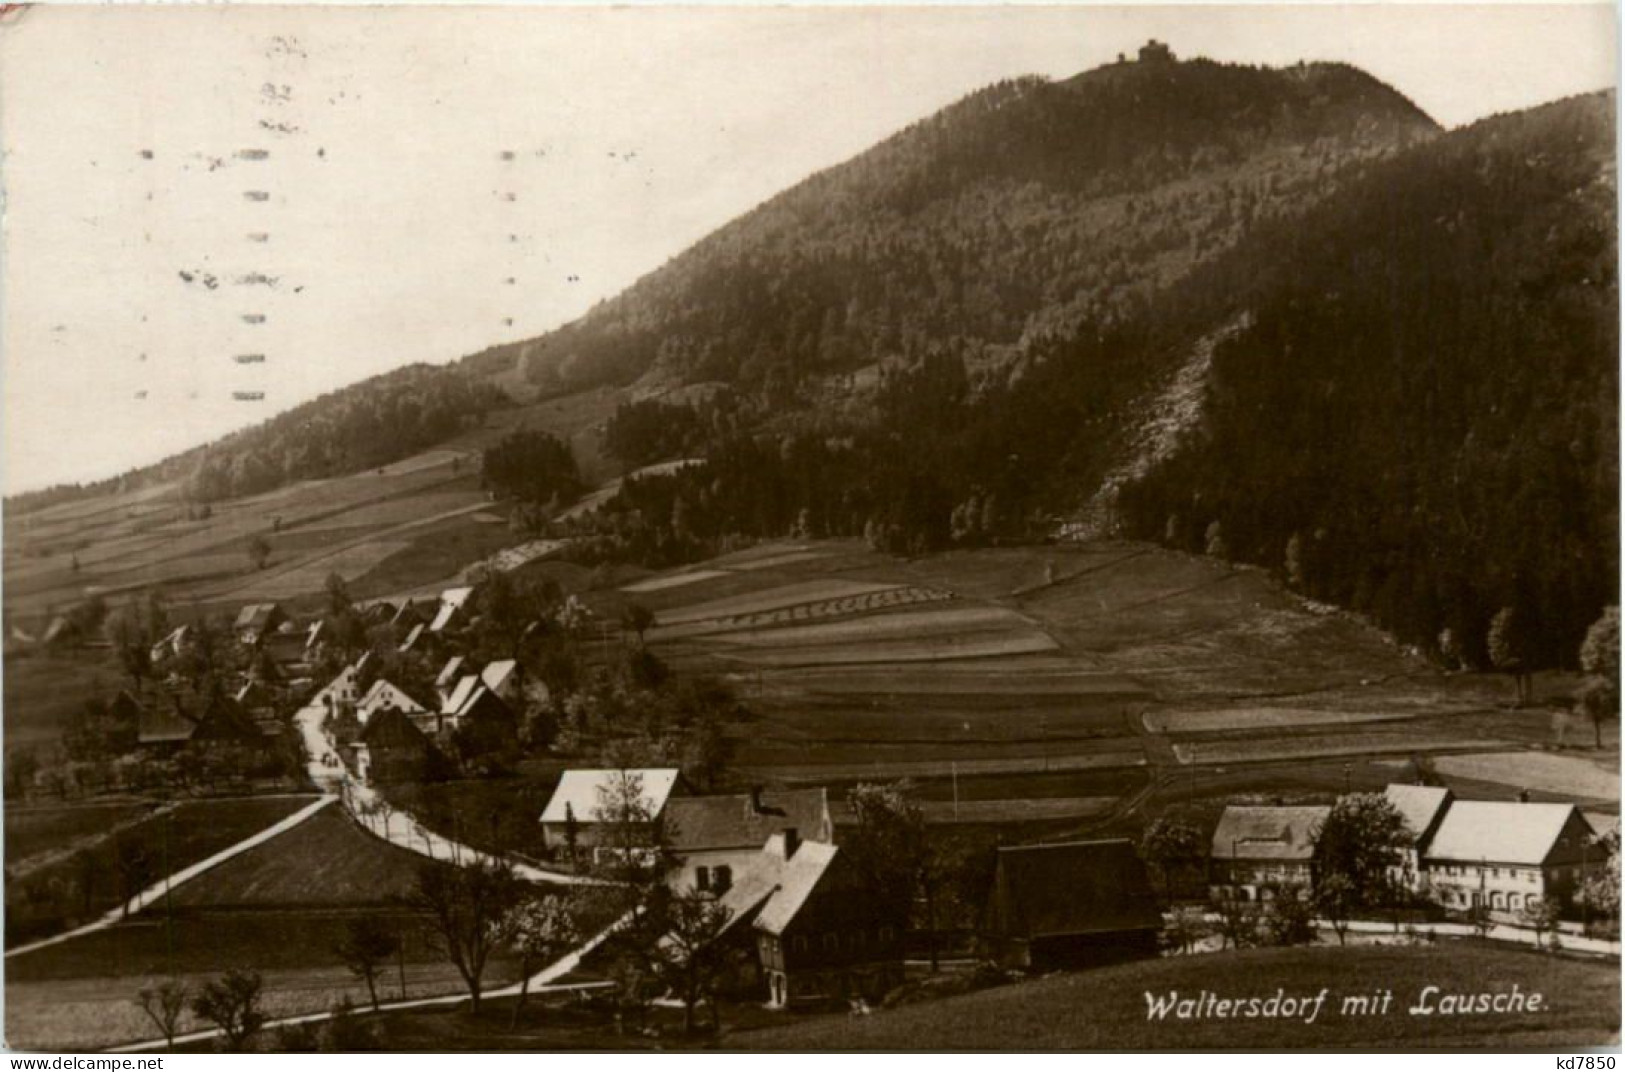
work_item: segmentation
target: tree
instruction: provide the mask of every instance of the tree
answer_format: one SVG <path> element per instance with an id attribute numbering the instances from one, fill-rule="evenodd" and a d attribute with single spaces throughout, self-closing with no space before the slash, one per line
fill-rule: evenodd
<path id="1" fill-rule="evenodd" d="M 1620 831 L 1616 828 L 1598 843 L 1597 847 L 1606 852 L 1606 859 L 1603 867 L 1587 876 L 1579 891 L 1579 900 L 1585 906 L 1588 916 L 1594 912 L 1599 919 L 1618 920 L 1620 908 Z"/>
<path id="2" fill-rule="evenodd" d="M 272 550 L 271 545 L 262 534 L 255 534 L 248 541 L 245 548 L 247 556 L 255 570 L 263 570 L 268 563 Z"/>
<path id="3" fill-rule="evenodd" d="M 1290 946 L 1312 944 L 1315 940 L 1316 934 L 1313 919 L 1313 910 L 1303 891 L 1295 886 L 1288 885 L 1275 888 L 1274 895 L 1267 905 L 1264 924 L 1270 944 L 1278 946 Z"/>
<path id="4" fill-rule="evenodd" d="M 694 1010 L 703 999 L 711 1002 L 713 1029 L 720 1030 L 720 1020 L 715 998 L 715 987 L 724 966 L 723 951 L 716 941 L 730 918 L 729 911 L 708 892 L 691 889 L 676 895 L 667 905 L 665 934 L 655 947 L 657 952 L 657 975 L 683 1001 L 685 1034 L 694 1031 Z"/>
<path id="5" fill-rule="evenodd" d="M 656 623 L 655 613 L 641 603 L 631 602 L 624 607 L 621 616 L 621 623 L 623 630 L 635 634 L 640 647 L 644 645 L 646 632 Z"/>
<path id="6" fill-rule="evenodd" d="M 1523 707 L 1532 700 L 1532 675 L 1530 667 L 1531 638 L 1523 614 L 1513 607 L 1507 606 L 1498 611 L 1491 621 L 1487 636 L 1487 647 L 1491 662 L 1496 669 L 1514 677 L 1518 706 Z"/>
<path id="7" fill-rule="evenodd" d="M 575 895 L 560 893 L 524 897 L 511 908 L 505 926 L 507 941 L 520 955 L 520 991 L 512 1013 L 511 1026 L 516 1026 L 527 998 L 530 978 L 539 968 L 558 959 L 582 939 L 580 920 L 582 913 Z"/>
<path id="8" fill-rule="evenodd" d="M 1580 649 L 1580 666 L 1588 678 L 1581 689 L 1578 706 L 1593 726 L 1595 748 L 1602 749 L 1602 724 L 1618 717 L 1620 706 L 1620 607 L 1611 605 L 1588 629 Z"/>
<path id="9" fill-rule="evenodd" d="M 335 951 L 350 972 L 365 983 L 374 1012 L 379 1010 L 380 1002 L 377 990 L 377 980 L 391 958 L 398 951 L 400 940 L 396 931 L 377 916 L 368 915 L 353 919 L 348 923 L 345 935 L 336 945 Z"/>
<path id="10" fill-rule="evenodd" d="M 149 1020 L 153 1022 L 164 1038 L 167 1049 L 172 1050 L 179 1021 L 187 1006 L 189 992 L 185 984 L 173 979 L 156 986 L 141 989 L 138 993 L 137 1003 Z"/>
<path id="11" fill-rule="evenodd" d="M 1155 820 L 1147 827 L 1142 839 L 1142 855 L 1162 877 L 1166 899 L 1172 902 L 1174 877 L 1183 870 L 1196 866 L 1205 858 L 1207 846 L 1200 830 L 1191 824 L 1179 820 L 1162 817 Z"/>
<path id="12" fill-rule="evenodd" d="M 1542 898 L 1530 897 L 1518 916 L 1520 924 L 1535 931 L 1537 947 L 1543 944 L 1542 940 L 1547 931 L 1556 929 L 1559 913 L 1557 904 Z"/>
<path id="13" fill-rule="evenodd" d="M 914 798 L 915 786 L 907 779 L 886 785 L 860 784 L 848 796 L 855 823 L 843 846 L 862 881 L 876 918 L 900 929 L 907 927 L 916 894 L 929 891 L 931 884 L 925 881 L 931 863 L 924 815 Z M 927 905 L 926 921 L 935 969 L 934 902 Z"/>
<path id="14" fill-rule="evenodd" d="M 1348 881 L 1350 888 L 1346 895 L 1355 907 L 1369 907 L 1381 903 L 1390 893 L 1389 869 L 1400 864 L 1411 834 L 1403 818 L 1387 797 L 1379 793 L 1347 794 L 1337 801 L 1313 836 L 1315 881 L 1317 887 L 1332 876 L 1340 875 Z"/>
<path id="15" fill-rule="evenodd" d="M 1337 936 L 1340 946 L 1346 944 L 1346 935 L 1350 918 L 1360 906 L 1355 884 L 1347 874 L 1333 873 L 1324 876 L 1316 885 L 1313 895 L 1313 904 L 1318 913 L 1329 922 Z"/>
<path id="16" fill-rule="evenodd" d="M 483 859 L 465 867 L 428 863 L 419 868 L 416 888 L 411 898 L 412 905 L 429 918 L 430 932 L 442 952 L 457 970 L 469 991 L 473 1013 L 480 1012 L 483 976 L 490 954 L 502 943 L 511 909 L 521 895 L 522 885 L 505 862 Z"/>
<path id="17" fill-rule="evenodd" d="M 1170 914 L 1164 932 L 1164 939 L 1166 946 L 1182 953 L 1188 953 L 1210 933 L 1204 912 L 1197 908 L 1181 907 L 1173 910 Z"/>
<path id="18" fill-rule="evenodd" d="M 193 998 L 191 1007 L 195 1015 L 218 1027 L 227 1052 L 241 1052 L 250 1037 L 264 1025 L 266 1017 L 260 1007 L 262 992 L 262 979 L 256 972 L 232 969 L 223 976 L 204 985 L 202 991 Z"/>
<path id="19" fill-rule="evenodd" d="M 1244 901 L 1235 897 L 1222 897 L 1215 904 L 1219 918 L 1218 927 L 1222 945 L 1238 949 L 1256 946 L 1259 941 L 1260 918 L 1256 902 Z"/>

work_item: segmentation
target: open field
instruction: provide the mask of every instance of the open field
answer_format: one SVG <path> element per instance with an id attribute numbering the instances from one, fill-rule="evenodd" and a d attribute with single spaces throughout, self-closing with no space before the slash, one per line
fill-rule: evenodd
<path id="1" fill-rule="evenodd" d="M 300 825 L 220 865 L 177 889 L 172 896 L 176 909 L 255 907 L 314 907 L 383 904 L 412 893 L 423 858 L 364 832 L 339 807 L 329 807 Z"/>
<path id="2" fill-rule="evenodd" d="M 88 649 L 60 656 L 38 652 L 22 658 L 10 658 L 5 661 L 3 688 L 4 737 L 7 748 L 55 742 L 67 720 L 90 699 L 110 700 L 127 681 L 112 652 L 104 649 Z"/>
<path id="3" fill-rule="evenodd" d="M 1513 788 L 1526 788 L 1573 797 L 1616 802 L 1620 800 L 1620 779 L 1617 766 L 1606 766 L 1575 756 L 1521 752 L 1440 757 L 1436 762 L 1438 769 L 1446 775 L 1496 783 Z"/>
<path id="4" fill-rule="evenodd" d="M 1499 795 L 1496 771 L 1454 774 L 1451 764 L 1474 752 L 1545 757 L 1552 746 L 1586 744 L 1586 762 L 1611 763 L 1618 754 L 1617 727 L 1606 727 L 1605 748 L 1592 756 L 1588 728 L 1567 724 L 1574 677 L 1540 675 L 1535 708 L 1513 709 L 1507 678 L 1441 671 L 1351 615 L 1304 603 L 1262 572 L 1137 544 L 1115 542 L 954 552 L 901 561 L 847 541 L 768 543 L 671 572 L 639 576 L 615 597 L 634 596 L 658 615 L 649 643 L 681 673 L 714 673 L 729 681 L 757 718 L 739 729 L 739 763 L 759 778 L 803 781 L 919 777 L 939 800 L 951 766 L 999 784 L 980 794 L 990 800 L 1123 796 L 1122 791 L 1050 784 L 1071 764 L 1117 763 L 1100 755 L 1130 756 L 1151 781 L 1134 813 L 1156 814 L 1164 798 L 1282 779 L 1297 769 L 1373 770 L 1428 753 L 1450 760 L 1439 772 L 1469 793 Z M 931 592 L 932 600 L 888 606 L 866 604 L 911 592 Z M 1586 796 L 1602 801 L 1609 786 L 1598 782 Z M 1555 788 L 1561 769 L 1534 780 Z"/>
<path id="5" fill-rule="evenodd" d="M 7 946 L 56 933 L 115 908 L 135 891 L 181 869 L 209 857 L 311 804 L 315 797 L 286 795 L 188 801 L 116 832 L 116 836 L 95 841 L 73 855 L 34 871 L 26 879 L 10 881 L 5 888 Z M 120 856 L 145 860 L 133 888 L 126 889 L 119 879 Z M 74 891 L 70 897 L 58 892 L 61 887 Z"/>
<path id="6" fill-rule="evenodd" d="M 1470 942 L 1454 942 L 1445 947 L 1319 947 L 1257 950 L 1161 959 L 1050 977 L 859 1017 L 831 1016 L 728 1036 L 730 1048 L 773 1051 L 964 1050 L 1195 1050 L 1452 1049 L 1569 1049 L 1617 1044 L 1620 1016 L 1619 965 Z M 1311 1024 L 1297 1018 L 1149 1020 L 1146 994 L 1198 997 L 1207 989 L 1224 998 L 1312 996 L 1329 989 L 1325 1010 Z M 1451 994 L 1507 990 L 1516 985 L 1523 994 L 1541 993 L 1544 1007 L 1536 1012 L 1452 1016 L 1407 1014 L 1427 985 Z M 1395 992 L 1389 1015 L 1343 1014 L 1342 997 L 1377 993 Z"/>
<path id="7" fill-rule="evenodd" d="M 157 910 L 137 920 L 6 961 L 6 1042 L 14 1048 L 55 1050 L 103 1047 L 157 1035 L 133 1001 L 140 989 L 176 976 L 193 988 L 231 968 L 250 966 L 264 977 L 266 1010 L 277 1016 L 325 1010 L 345 995 L 358 1006 L 367 1003 L 365 987 L 344 968 L 334 951 L 355 911 L 262 911 L 163 914 Z M 459 993 L 464 987 L 454 968 L 439 954 L 415 917 L 386 913 L 402 932 L 407 996 L 420 997 Z M 493 957 L 485 978 L 490 986 L 504 985 L 517 979 L 517 964 L 500 953 Z M 399 971 L 394 964 L 380 982 L 380 997 L 399 997 Z"/>
<path id="8" fill-rule="evenodd" d="M 4 839 L 6 862 L 8 869 L 24 865 L 34 856 L 59 852 L 84 839 L 105 835 L 107 831 L 144 815 L 154 806 L 143 801 L 51 805 L 7 805 L 4 810 Z"/>

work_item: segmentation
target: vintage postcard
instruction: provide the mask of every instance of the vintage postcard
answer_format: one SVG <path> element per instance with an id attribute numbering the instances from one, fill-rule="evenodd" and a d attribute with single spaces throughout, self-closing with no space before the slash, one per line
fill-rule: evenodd
<path id="1" fill-rule="evenodd" d="M 4 1044 L 13 1051 L 126 1053 L 1512 1050 L 1567 1053 L 1620 1045 L 1619 339 L 1616 9 L 1611 5 L 312 6 L 14 4 L 0 9 L 4 531 Z"/>

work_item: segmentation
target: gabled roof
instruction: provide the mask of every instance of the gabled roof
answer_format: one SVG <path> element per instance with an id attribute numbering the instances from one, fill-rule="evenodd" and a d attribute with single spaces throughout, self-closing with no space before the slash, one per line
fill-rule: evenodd
<path id="1" fill-rule="evenodd" d="M 251 716 L 231 697 L 221 693 L 209 700 L 198 722 L 191 739 L 211 741 L 257 741 L 263 736 Z"/>
<path id="2" fill-rule="evenodd" d="M 310 702 L 310 706 L 322 706 L 326 698 L 332 696 L 336 702 L 341 694 L 352 692 L 356 688 L 358 672 L 355 666 L 347 666 L 337 674 L 329 684 L 317 692 Z"/>
<path id="3" fill-rule="evenodd" d="M 427 738 L 414 723 L 408 713 L 397 708 L 385 707 L 369 720 L 358 736 L 357 741 L 371 748 L 416 747 L 428 747 Z"/>
<path id="4" fill-rule="evenodd" d="M 1159 929 L 1163 923 L 1143 865 L 1129 840 L 1115 839 L 999 848 L 991 923 L 996 931 L 1011 936 L 1036 938 Z"/>
<path id="5" fill-rule="evenodd" d="M 836 846 L 822 842 L 801 842 L 788 860 L 784 860 L 784 841 L 782 833 L 770 838 L 761 855 L 762 866 L 778 872 L 774 890 L 755 918 L 754 928 L 776 935 L 782 934 L 794 920 L 834 863 L 838 850 Z"/>
<path id="6" fill-rule="evenodd" d="M 795 828 L 801 838 L 812 841 L 831 841 L 833 836 L 833 827 L 825 788 L 762 792 L 758 800 L 749 794 L 672 798 L 665 807 L 666 831 L 672 848 L 679 853 L 719 849 L 750 849 L 760 847 L 769 836 L 788 828 Z"/>
<path id="7" fill-rule="evenodd" d="M 183 743 L 190 740 L 197 725 L 171 708 L 165 707 L 144 708 L 140 710 L 138 717 L 138 742 L 144 744 Z"/>
<path id="8" fill-rule="evenodd" d="M 405 653 L 412 649 L 425 632 L 425 625 L 420 622 L 413 626 L 408 634 L 398 646 L 398 652 Z"/>
<path id="9" fill-rule="evenodd" d="M 441 714 L 455 715 L 468 704 L 475 691 L 479 686 L 479 679 L 476 675 L 468 674 L 459 679 L 456 686 L 443 702 L 441 708 Z"/>
<path id="10" fill-rule="evenodd" d="M 408 713 L 420 713 L 427 710 L 406 693 L 385 679 L 380 678 L 374 682 L 367 692 L 357 703 L 357 715 L 363 721 L 367 721 L 375 714 L 386 708 L 395 708 Z"/>
<path id="11" fill-rule="evenodd" d="M 277 603 L 246 604 L 240 611 L 232 627 L 237 630 L 250 629 L 265 629 L 281 614 L 281 607 Z"/>
<path id="12" fill-rule="evenodd" d="M 491 662 L 481 671 L 479 676 L 482 683 L 494 692 L 500 692 L 505 684 L 511 679 L 517 668 L 516 660 L 508 659 Z"/>
<path id="13" fill-rule="evenodd" d="M 77 636 L 81 634 L 79 626 L 69 619 L 63 616 L 57 616 L 50 621 L 41 638 L 41 643 L 49 645 L 57 641 Z"/>
<path id="14" fill-rule="evenodd" d="M 1330 806 L 1256 806 L 1230 805 L 1225 808 L 1212 839 L 1211 856 L 1216 859 L 1309 861 L 1313 854 L 1313 836 L 1330 812 Z"/>
<path id="15" fill-rule="evenodd" d="M 455 679 L 460 669 L 465 661 L 465 657 L 461 655 L 454 655 L 449 659 L 436 678 L 435 685 L 437 689 L 444 689 L 450 686 Z"/>
<path id="16" fill-rule="evenodd" d="M 1455 801 L 1448 810 L 1425 854 L 1426 860 L 1495 863 L 1535 866 L 1544 863 L 1557 847 L 1565 826 L 1576 817 L 1589 834 L 1590 828 L 1573 804 L 1553 803 L 1487 801 Z"/>
<path id="17" fill-rule="evenodd" d="M 623 770 L 606 769 L 572 770 L 564 772 L 540 819 L 543 823 L 562 823 L 566 821 L 566 806 L 577 822 L 596 822 L 601 802 L 600 790 L 609 791 L 615 777 L 623 773 L 640 776 L 642 802 L 652 816 L 660 816 L 678 779 L 678 770 L 674 768 Z"/>
<path id="18" fill-rule="evenodd" d="M 1417 785 L 1390 784 L 1385 788 L 1384 795 L 1405 821 L 1410 833 L 1412 847 L 1420 846 L 1428 839 L 1453 799 L 1453 795 L 1448 788 Z"/>
<path id="19" fill-rule="evenodd" d="M 429 627 L 430 632 L 437 633 L 445 629 L 467 602 L 473 592 L 473 587 L 450 588 L 442 592 L 440 605 Z"/>

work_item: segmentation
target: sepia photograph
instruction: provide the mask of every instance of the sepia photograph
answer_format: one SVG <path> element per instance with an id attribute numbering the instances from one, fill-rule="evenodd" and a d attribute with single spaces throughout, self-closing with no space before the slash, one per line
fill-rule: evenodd
<path id="1" fill-rule="evenodd" d="M 744 1053 L 1461 1051 L 1577 1054 L 1621 1049 L 1618 8 L 1585 3 L 557 5 L 0 4 L 0 465 L 3 469 L 3 1048 L 13 1053 L 160 1056 L 214 1054 Z"/>

